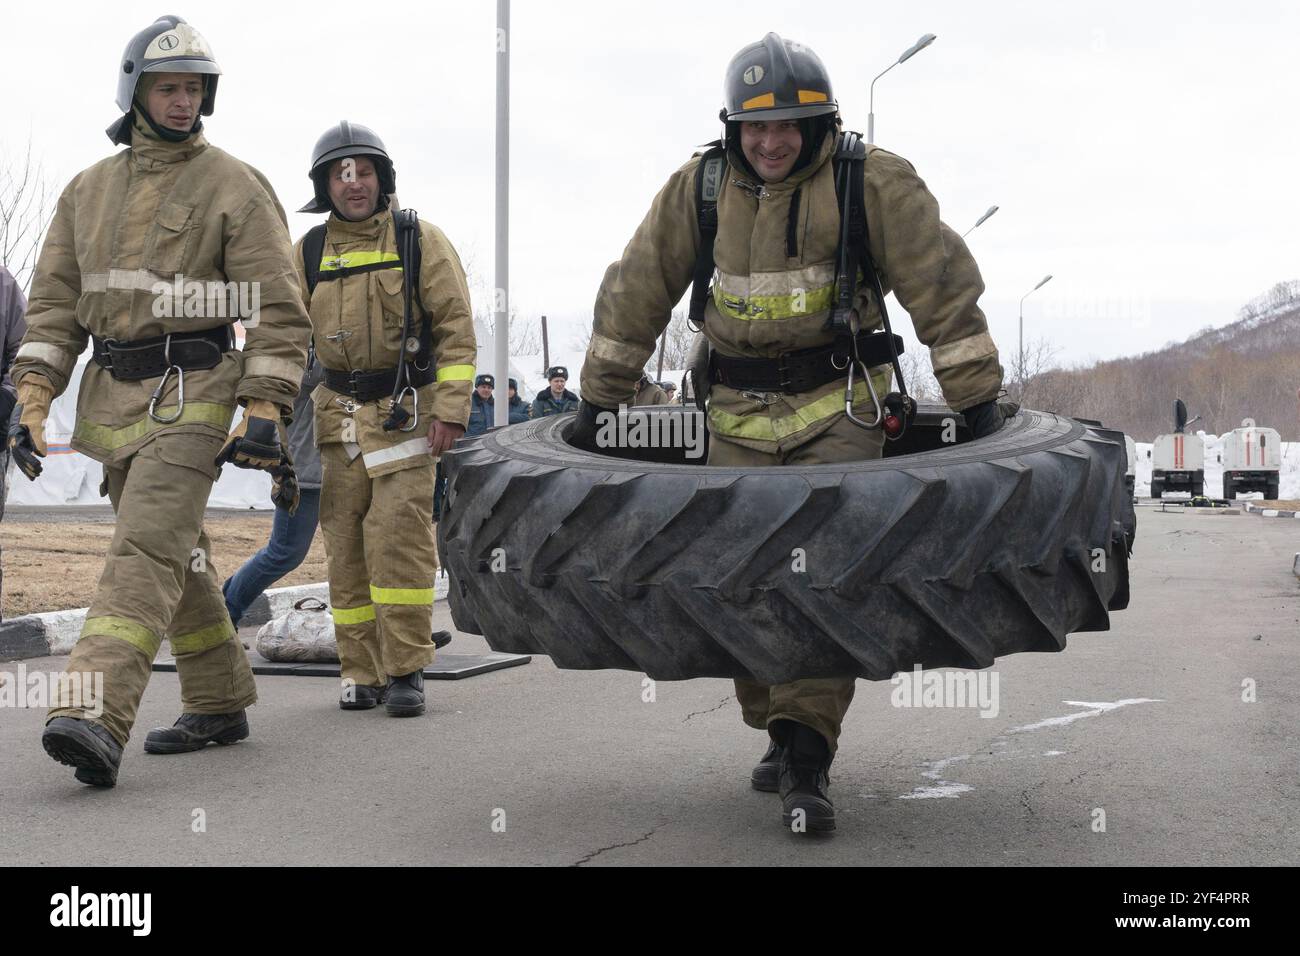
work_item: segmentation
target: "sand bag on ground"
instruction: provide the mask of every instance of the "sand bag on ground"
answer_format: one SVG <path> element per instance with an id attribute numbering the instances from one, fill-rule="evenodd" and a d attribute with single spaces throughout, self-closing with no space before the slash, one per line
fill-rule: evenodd
<path id="1" fill-rule="evenodd" d="M 305 598 L 295 603 L 287 613 L 273 618 L 259 629 L 255 643 L 258 653 L 271 662 L 338 662 L 337 646 L 329 606 L 315 598 Z"/>

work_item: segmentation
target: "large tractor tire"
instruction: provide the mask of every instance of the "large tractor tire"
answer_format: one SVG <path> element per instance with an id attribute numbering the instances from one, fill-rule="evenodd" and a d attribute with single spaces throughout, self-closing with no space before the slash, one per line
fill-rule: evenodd
<path id="1" fill-rule="evenodd" d="M 994 435 L 971 442 L 960 415 L 939 406 L 923 406 L 917 421 L 885 459 L 831 465 L 743 468 L 632 460 L 578 450 L 564 441 L 574 416 L 549 417 L 463 440 L 442 458 L 450 484 L 438 534 L 441 559 L 451 578 L 449 601 L 457 629 L 484 635 L 496 651 L 548 654 L 562 669 L 622 668 L 664 679 L 743 677 L 769 683 L 836 675 L 883 679 L 914 666 L 983 668 L 1010 652 L 1063 650 L 1070 632 L 1107 630 L 1110 611 L 1128 606 L 1128 561 L 1136 523 L 1131 499 L 1126 493 L 1123 434 L 1038 411 L 1021 411 Z M 658 405 L 630 414 L 693 415 L 695 409 Z"/>

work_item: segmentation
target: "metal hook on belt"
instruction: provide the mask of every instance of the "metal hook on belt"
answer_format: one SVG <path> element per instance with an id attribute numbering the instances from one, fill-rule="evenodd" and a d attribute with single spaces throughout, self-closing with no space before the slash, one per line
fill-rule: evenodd
<path id="1" fill-rule="evenodd" d="M 182 416 L 184 404 L 184 369 L 178 365 L 173 365 L 170 361 L 170 346 L 171 334 L 165 337 L 164 350 L 164 359 L 168 366 L 163 376 L 151 397 L 148 408 L 148 414 L 151 419 L 160 424 L 168 424 L 176 422 Z M 169 377 L 174 370 L 178 375 L 178 401 L 176 413 L 169 418 L 160 417 L 156 412 L 156 406 L 164 392 Z"/>
<path id="2" fill-rule="evenodd" d="M 867 429 L 879 428 L 884 420 L 885 413 L 872 381 L 870 373 L 861 358 L 858 346 L 856 315 L 850 323 L 852 355 L 848 360 L 848 373 L 845 396 L 845 408 L 848 419 L 860 427 Z M 855 416 L 852 409 L 853 404 L 854 378 L 855 369 L 860 369 L 866 382 L 876 413 L 875 421 L 869 423 L 862 421 Z"/>
<path id="3" fill-rule="evenodd" d="M 400 432 L 409 432 L 414 430 L 418 424 L 418 398 L 414 387 L 407 385 L 400 390 L 394 402 L 394 407 L 400 407 L 400 403 L 402 399 L 408 392 L 412 395 L 413 405 L 413 413 L 409 424 L 398 428 Z"/>

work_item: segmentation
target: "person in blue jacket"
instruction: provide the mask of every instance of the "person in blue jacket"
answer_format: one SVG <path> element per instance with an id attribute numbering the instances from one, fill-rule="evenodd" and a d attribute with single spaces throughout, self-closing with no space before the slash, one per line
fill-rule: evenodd
<path id="1" fill-rule="evenodd" d="M 568 370 L 562 366 L 553 366 L 547 372 L 549 386 L 539 392 L 532 404 L 532 417 L 537 418 L 577 410 L 580 403 L 579 397 L 567 389 Z"/>
<path id="2" fill-rule="evenodd" d="M 509 410 L 509 425 L 518 424 L 529 420 L 531 413 L 531 404 L 523 401 L 517 394 L 518 385 L 516 379 L 510 378 L 508 382 Z"/>
<path id="3" fill-rule="evenodd" d="M 494 376 L 484 373 L 477 376 L 475 380 L 475 388 L 471 403 L 471 408 L 466 435 L 471 436 L 484 434 L 494 423 L 494 391 L 495 383 Z"/>

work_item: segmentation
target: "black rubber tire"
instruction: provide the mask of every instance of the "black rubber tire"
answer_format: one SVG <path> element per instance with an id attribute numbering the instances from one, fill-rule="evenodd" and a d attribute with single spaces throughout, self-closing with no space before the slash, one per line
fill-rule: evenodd
<path id="1" fill-rule="evenodd" d="M 1199 497 L 1204 495 L 1204 481 L 1203 476 L 1193 478 L 1191 485 L 1191 497 Z"/>
<path id="2" fill-rule="evenodd" d="M 1267 500 L 1274 501 L 1279 500 L 1280 486 L 1280 479 L 1267 482 L 1265 497 Z"/>
<path id="3" fill-rule="evenodd" d="M 1235 500 L 1236 494 L 1232 474 L 1228 472 L 1224 472 L 1222 480 L 1223 492 L 1223 498 L 1226 500 Z"/>
<path id="4" fill-rule="evenodd" d="M 1136 517 L 1124 484 L 1124 435 L 1028 409 L 987 439 L 899 457 L 832 465 L 749 469 L 638 462 L 580 451 L 563 440 L 574 415 L 552 416 L 462 440 L 442 458 L 449 483 L 438 535 L 441 559 L 450 576 L 449 602 L 457 629 L 482 634 L 496 651 L 547 654 L 562 669 L 619 668 L 644 672 L 653 678 L 746 677 L 770 684 L 811 677 L 850 675 L 880 680 L 913 666 L 989 667 L 999 656 L 1022 651 L 1060 651 L 1071 632 L 1108 629 L 1108 611 L 1128 606 L 1128 568 Z M 944 407 L 925 407 L 913 432 L 956 417 Z M 795 548 L 804 549 L 805 571 L 793 569 Z M 658 406 L 657 414 L 686 414 L 680 407 Z"/>
<path id="5" fill-rule="evenodd" d="M 1153 479 L 1151 483 L 1150 492 L 1150 497 L 1156 500 L 1160 500 L 1162 497 L 1164 489 L 1164 483 L 1162 479 Z"/>

